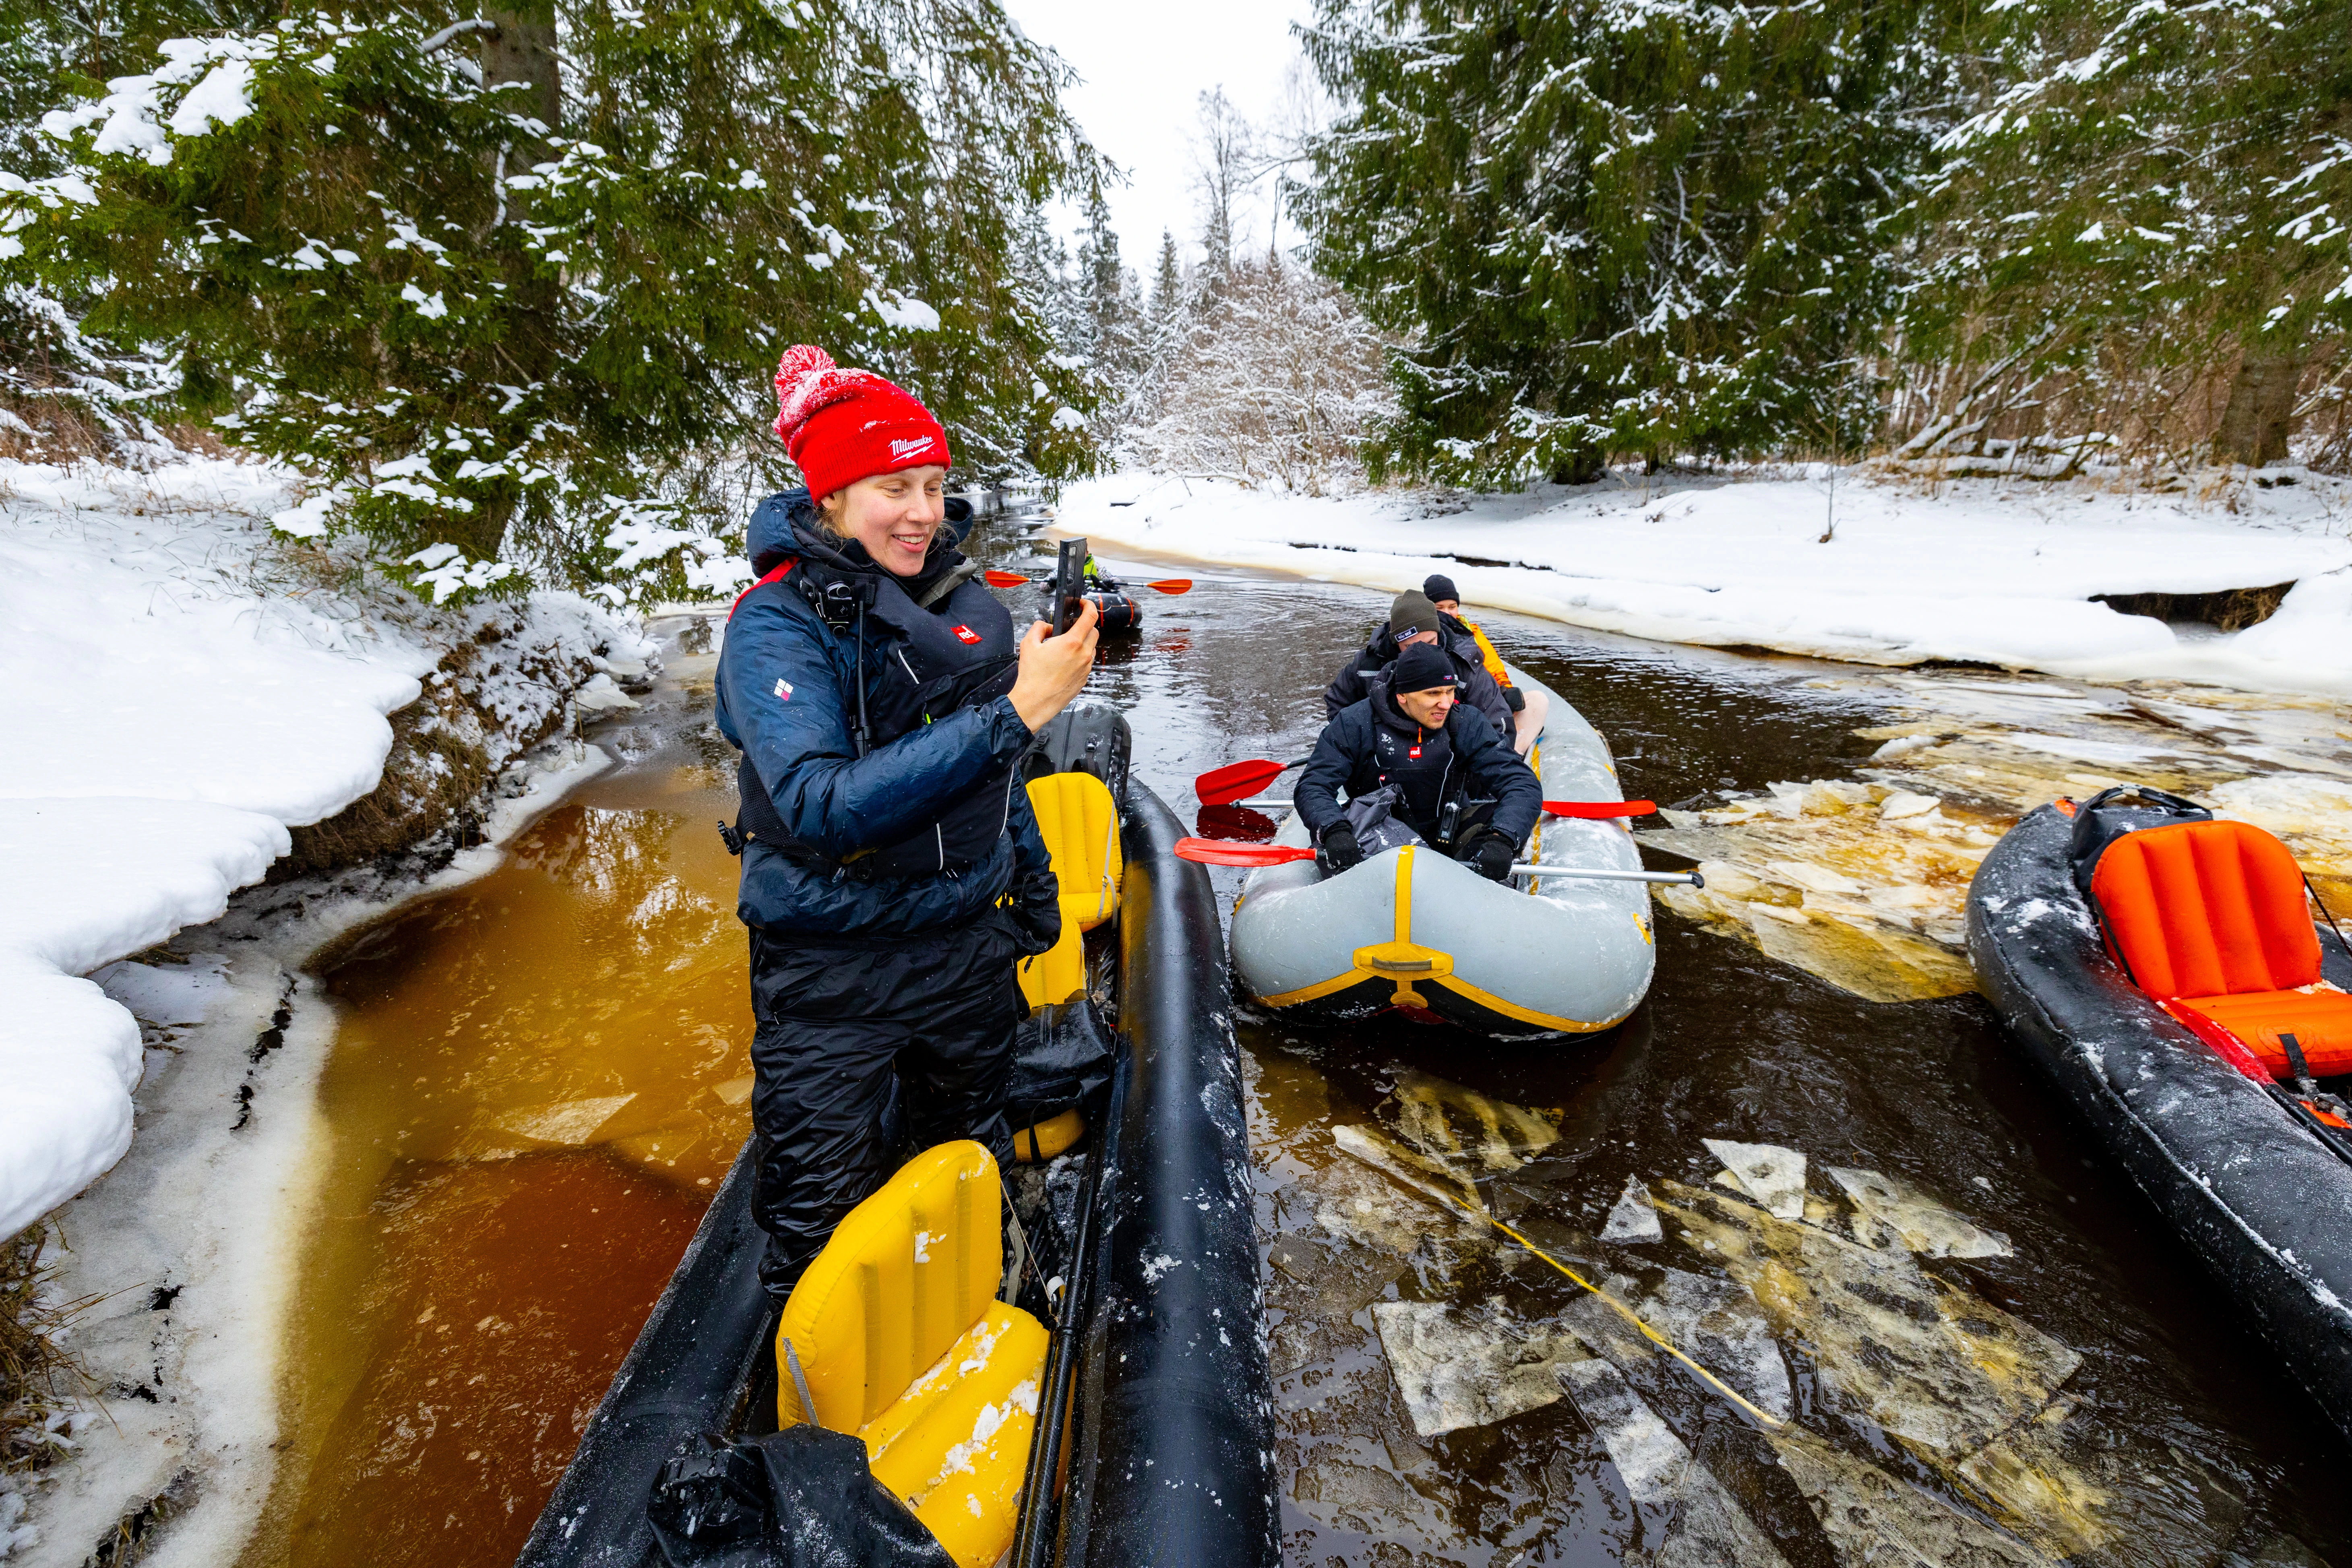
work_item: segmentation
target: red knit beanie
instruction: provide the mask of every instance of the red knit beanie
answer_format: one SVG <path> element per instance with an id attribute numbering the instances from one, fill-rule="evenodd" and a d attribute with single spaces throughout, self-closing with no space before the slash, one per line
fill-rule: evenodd
<path id="1" fill-rule="evenodd" d="M 812 499 L 821 500 L 862 479 L 928 465 L 950 466 L 951 458 L 943 428 L 919 399 L 873 372 L 839 368 L 825 350 L 805 344 L 791 347 L 782 357 L 775 377 L 781 409 L 773 427 L 803 473 Z"/>

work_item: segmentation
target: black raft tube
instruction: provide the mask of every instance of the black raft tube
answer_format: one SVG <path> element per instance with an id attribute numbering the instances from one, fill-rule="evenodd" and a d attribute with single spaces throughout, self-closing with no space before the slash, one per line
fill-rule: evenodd
<path id="1" fill-rule="evenodd" d="M 1083 1336 L 1056 1562 L 1073 1568 L 1280 1568 L 1271 1381 L 1265 1339 L 1252 1175 L 1226 952 L 1208 872 L 1173 854 L 1182 826 L 1150 789 L 1131 782 L 1121 824 L 1127 859 L 1121 906 L 1120 1032 L 1129 1039 L 1128 1084 L 1112 1133 L 1118 1156 L 1096 1203 L 1092 1298 L 1077 1331 Z"/>

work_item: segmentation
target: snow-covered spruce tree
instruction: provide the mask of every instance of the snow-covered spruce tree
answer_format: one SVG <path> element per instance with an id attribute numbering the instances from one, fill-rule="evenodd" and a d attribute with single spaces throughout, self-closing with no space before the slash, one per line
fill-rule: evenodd
<path id="1" fill-rule="evenodd" d="M 1228 478 L 1317 496 L 1360 484 L 1362 445 L 1397 409 L 1387 374 L 1390 344 L 1337 285 L 1297 262 L 1271 254 L 1231 262 L 1214 285 L 1180 307 L 1179 325 L 1154 362 L 1123 442 L 1132 458 L 1153 469 Z"/>
<path id="2" fill-rule="evenodd" d="M 2336 0 L 2218 0 L 2185 6 L 2122 0 L 2041 0 L 1988 10 L 1970 54 L 1990 64 L 1985 104 L 1942 140 L 1942 164 L 1916 208 L 1920 276 L 1906 320 L 1909 354 L 1946 363 L 1941 405 L 1921 419 L 1911 445 L 1921 451 L 1968 439 L 2018 405 L 2058 396 L 2143 451 L 2211 433 L 2215 456 L 2250 463 L 2279 459 L 2305 365 L 2340 353 L 2352 316 L 2352 29 Z M 2235 361 L 2226 397 L 2197 417 L 2168 417 L 2168 406 L 2220 380 Z M 2177 448 L 2165 455 L 2186 462 L 2204 453 Z"/>
<path id="3" fill-rule="evenodd" d="M 1897 208 L 1928 136 L 1914 108 L 1947 71 L 1934 40 L 1937 9 L 1871 0 L 1749 7 L 1705 0 L 1321 0 L 1306 47 L 1338 110 L 1328 130 L 1310 141 L 1312 173 L 1292 204 L 1313 237 L 1313 264 L 1345 285 L 1380 325 L 1415 342 L 1397 361 L 1403 414 L 1372 448 L 1373 467 L 1478 486 L 1590 477 L 1609 451 L 1740 451 L 1788 442 L 1845 446 L 1876 423 L 1876 396 L 1853 360 L 1879 331 L 1887 303 L 1882 220 Z"/>
<path id="4" fill-rule="evenodd" d="M 1066 68 L 1021 35 L 992 0 L 567 0 L 558 15 L 439 13 L 402 5 L 292 13 L 263 26 L 152 41 L 148 72 L 114 79 L 45 122 L 71 155 L 67 166 L 0 182 L 0 263 L 18 280 L 91 298 L 85 332 L 176 352 L 180 405 L 316 478 L 317 493 L 285 526 L 314 530 L 332 513 L 409 558 L 438 591 L 483 588 L 519 562 L 559 581 L 624 580 L 634 593 L 715 588 L 728 517 L 696 494 L 713 450 L 782 465 L 763 430 L 778 347 L 806 339 L 920 387 L 975 474 L 1085 462 L 1083 419 L 1055 416 L 1087 393 L 1053 358 L 1047 327 L 1009 274 L 1020 215 L 1090 174 L 1095 157 L 1058 104 Z"/>

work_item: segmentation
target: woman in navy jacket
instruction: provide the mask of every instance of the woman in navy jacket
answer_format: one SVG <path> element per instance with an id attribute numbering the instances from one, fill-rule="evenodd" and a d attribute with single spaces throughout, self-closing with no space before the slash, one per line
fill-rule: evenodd
<path id="1" fill-rule="evenodd" d="M 874 374 L 839 369 L 820 349 L 797 346 L 779 366 L 780 433 L 810 484 L 764 501 L 750 525 L 755 583 L 736 603 L 717 670 L 717 721 L 740 751 L 740 814 L 729 839 L 743 857 L 738 911 L 751 931 L 757 1220 L 770 1235 L 761 1279 L 780 1302 L 843 1216 L 887 1179 L 905 1149 L 972 1137 L 1004 1162 L 1012 1149 L 1003 1098 L 1014 1031 L 1023 1013 L 1013 965 L 1058 936 L 1057 888 L 1015 766 L 1034 733 L 1083 688 L 1097 646 L 1092 609 L 1058 638 L 1038 622 L 1016 640 L 1011 617 L 957 550 L 970 509 L 942 497 L 950 454 L 943 430 L 917 399 Z"/>

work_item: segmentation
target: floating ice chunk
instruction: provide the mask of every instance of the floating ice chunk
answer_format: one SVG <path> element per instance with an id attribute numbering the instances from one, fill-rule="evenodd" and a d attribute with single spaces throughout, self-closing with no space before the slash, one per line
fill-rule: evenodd
<path id="1" fill-rule="evenodd" d="M 1897 790 L 1880 804 L 1880 816 L 1885 820 L 1896 820 L 1918 816 L 1939 809 L 1940 802 L 1937 797 L 1907 790 Z"/>
<path id="2" fill-rule="evenodd" d="M 1471 1311 L 1459 1311 L 1441 1302 L 1381 1302 L 1371 1305 L 1375 1324 L 1416 1434 L 1426 1438 L 1470 1426 L 1488 1425 L 1558 1401 L 1563 1393 L 1559 1366 L 1583 1355 L 1568 1333 L 1538 1331 L 1531 1334 L 1507 1317 L 1496 1302 Z"/>
<path id="3" fill-rule="evenodd" d="M 616 684 L 609 674 L 599 673 L 574 693 L 574 703 L 583 713 L 591 713 L 632 709 L 639 705 Z"/>
<path id="4" fill-rule="evenodd" d="M 536 1142 L 570 1146 L 584 1145 L 617 1112 L 636 1097 L 632 1093 L 548 1103 L 519 1110 L 499 1120 L 496 1126 Z"/>
<path id="5" fill-rule="evenodd" d="M 1333 1129 L 1333 1139 L 1342 1150 L 1415 1192 L 1436 1202 L 1454 1214 L 1481 1225 L 1489 1217 L 1484 1199 L 1471 1184 L 1438 1162 L 1407 1149 L 1374 1128 L 1359 1125 L 1343 1125 Z"/>
<path id="6" fill-rule="evenodd" d="M 1601 1235 L 1601 1240 L 1615 1242 L 1654 1242 L 1663 1239 L 1663 1228 L 1646 1187 L 1639 1176 L 1629 1176 L 1622 1194 L 1610 1213 Z"/>
<path id="7" fill-rule="evenodd" d="M 1925 1568 L 2053 1568 L 2051 1560 L 2023 1543 L 1923 1490 L 1898 1480 L 1864 1461 L 1842 1453 L 1819 1437 L 1792 1425 L 1767 1436 L 1784 1468 L 1813 1507 L 1840 1563 L 1899 1563 Z"/>
<path id="8" fill-rule="evenodd" d="M 1710 1139 L 1702 1141 L 1706 1148 L 1726 1164 L 1743 1194 L 1753 1198 L 1775 1217 L 1790 1221 L 1803 1218 L 1806 1156 L 1786 1147 Z"/>
<path id="9" fill-rule="evenodd" d="M 1907 1182 L 1873 1171 L 1830 1166 L 1828 1173 L 1864 1215 L 1894 1233 L 1909 1250 L 1927 1256 L 1979 1258 L 2011 1256 L 2013 1248 L 2005 1235 L 1981 1228 Z"/>
<path id="10" fill-rule="evenodd" d="M 1592 1358 L 1568 1362 L 1559 1368 L 1558 1377 L 1572 1395 L 1578 1410 L 1599 1435 L 1636 1506 L 1654 1506 L 1669 1501 L 1678 1490 L 1691 1465 L 1689 1451 L 1627 1383 L 1622 1373 L 1607 1361 Z"/>
<path id="11" fill-rule="evenodd" d="M 1825 867 L 1807 862 L 1780 859 L 1768 862 L 1768 869 L 1776 876 L 1813 892 L 1852 895 L 1862 894 L 1866 890 L 1864 884 Z"/>
<path id="12" fill-rule="evenodd" d="M 1528 1156 L 1558 1142 L 1559 1111 L 1543 1112 L 1494 1099 L 1434 1076 L 1407 1069 L 1397 1074 L 1391 1100 L 1381 1109 L 1404 1142 L 1438 1161 L 1473 1160 L 1488 1171 L 1506 1172 L 1519 1168 Z"/>
<path id="13" fill-rule="evenodd" d="M 2042 1408 L 2081 1363 L 2075 1351 L 1958 1286 L 1923 1272 L 1906 1251 L 1871 1251 L 1817 1226 L 1784 1223 L 1747 1204 L 1676 1183 L 1665 1183 L 1657 1202 L 1677 1233 L 1748 1289 L 1778 1334 L 1802 1342 L 1825 1384 L 1861 1407 L 1873 1421 L 1923 1458 L 1948 1465 Z"/>

